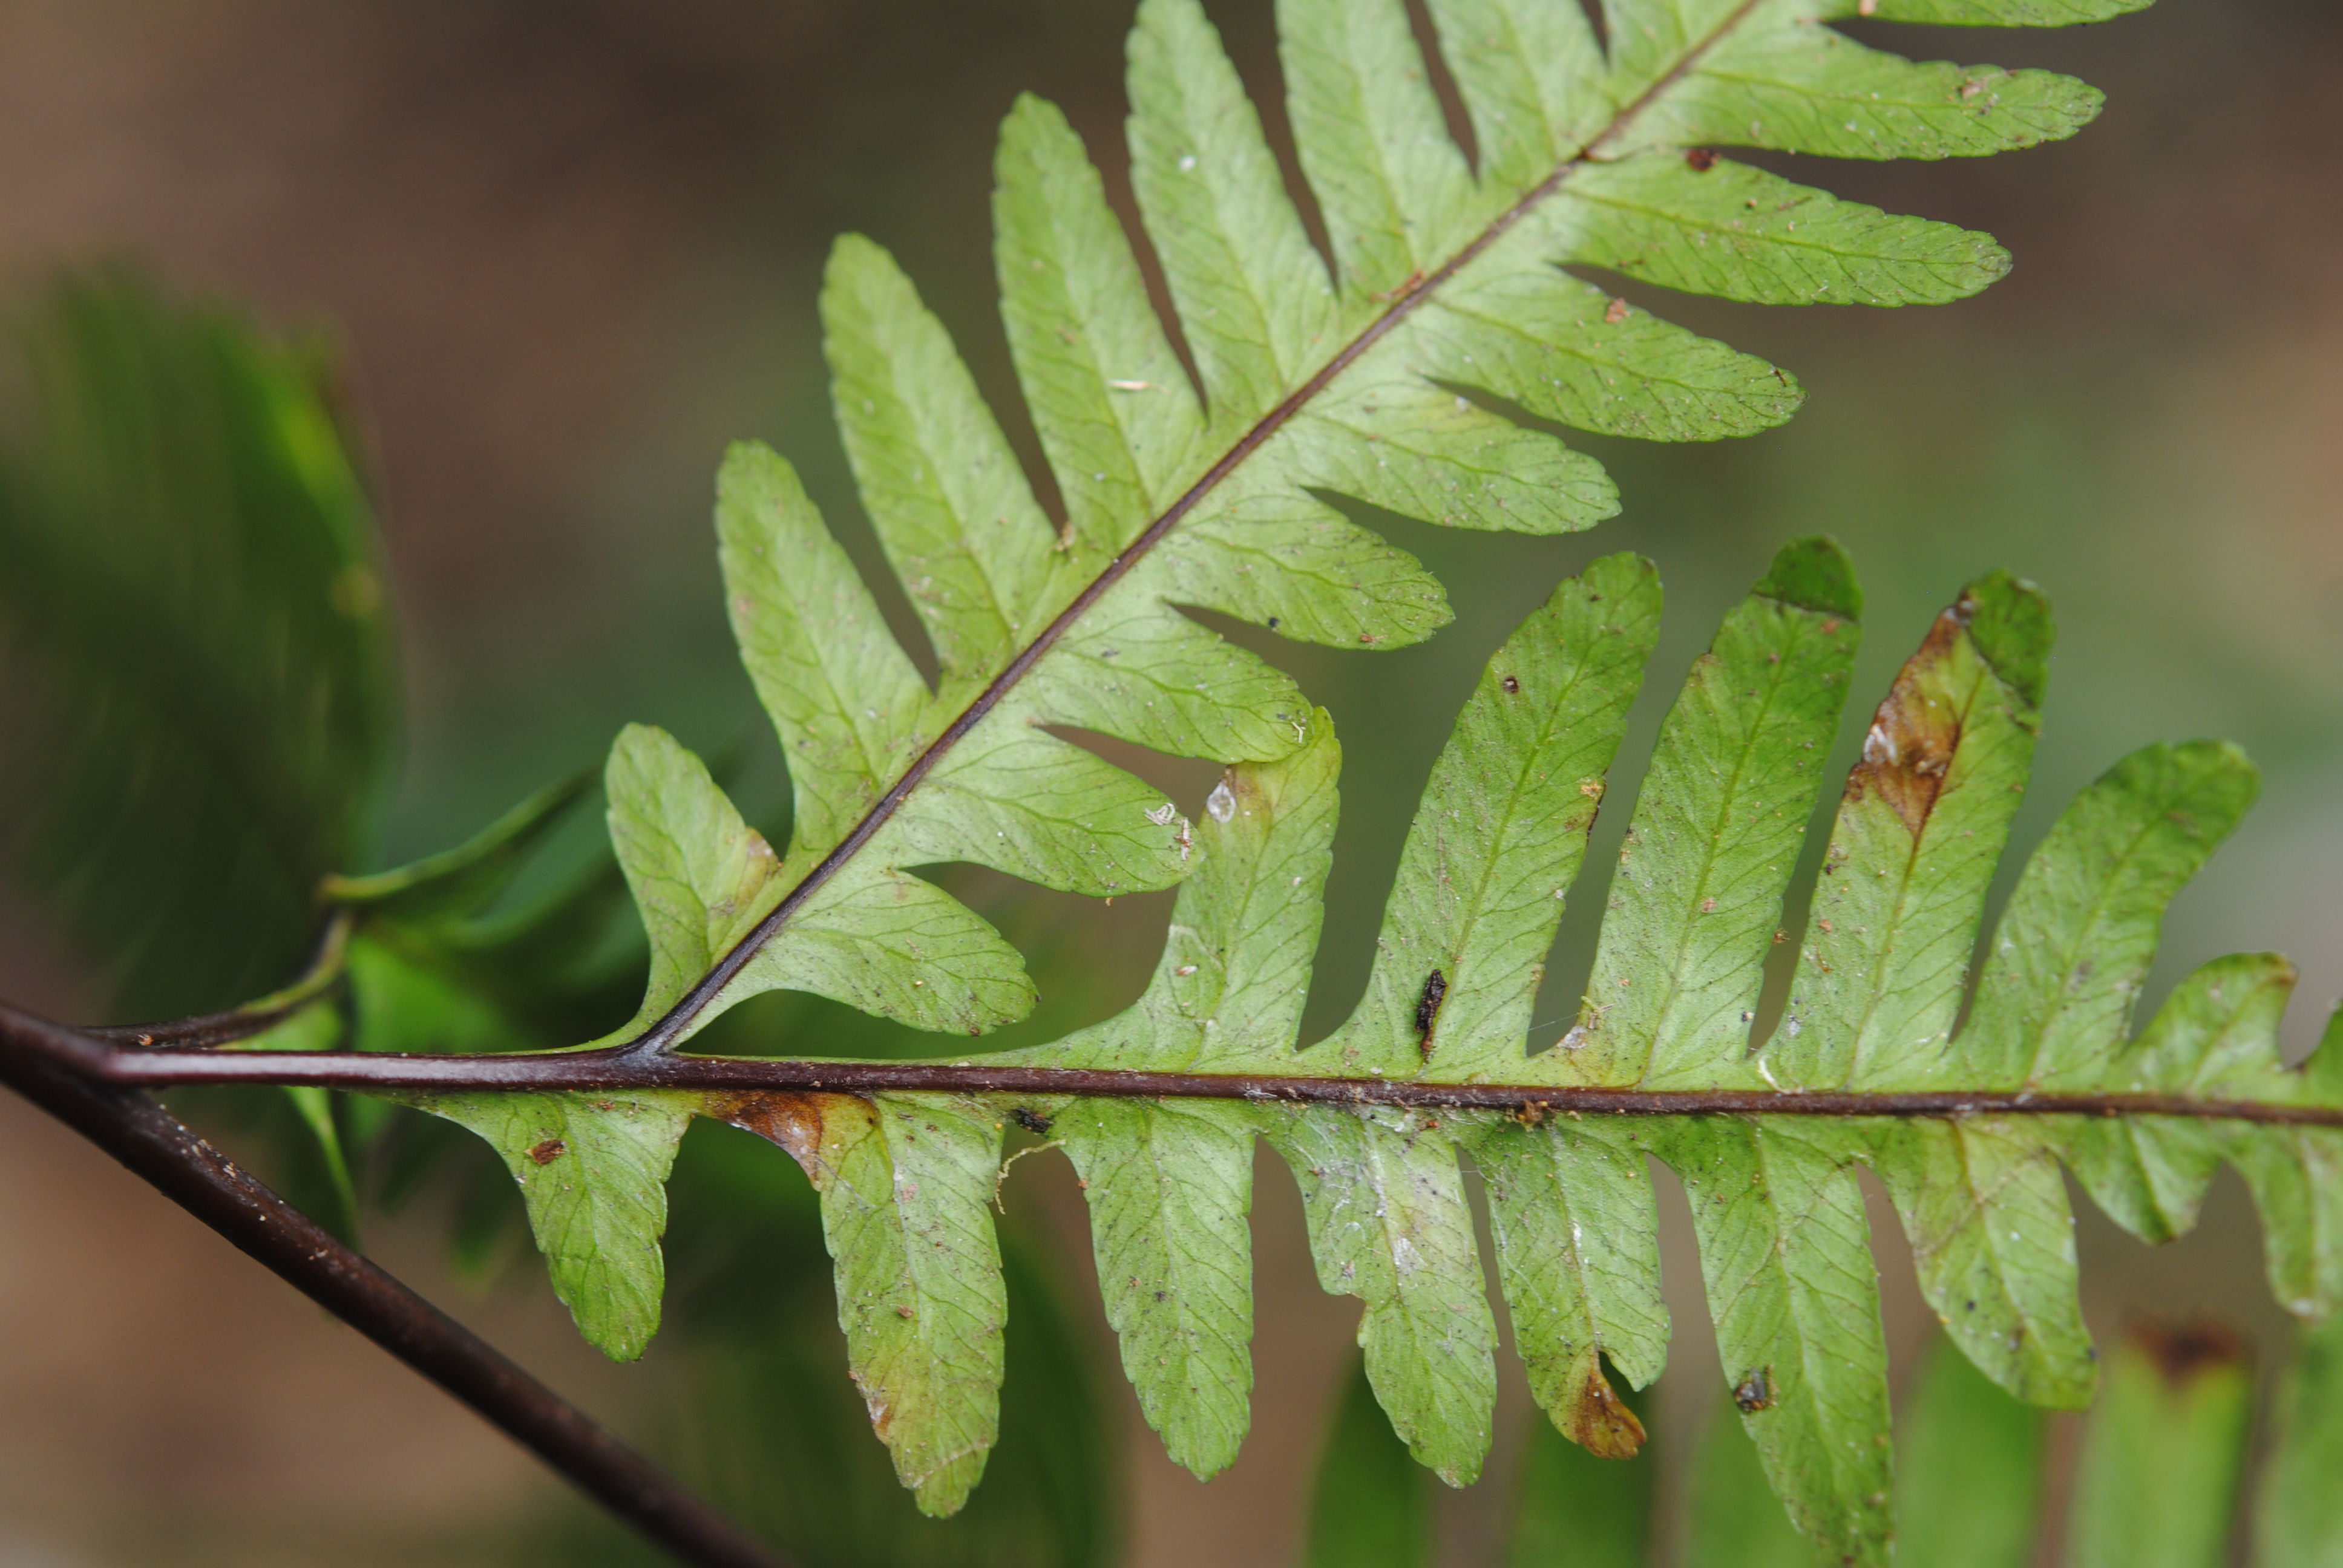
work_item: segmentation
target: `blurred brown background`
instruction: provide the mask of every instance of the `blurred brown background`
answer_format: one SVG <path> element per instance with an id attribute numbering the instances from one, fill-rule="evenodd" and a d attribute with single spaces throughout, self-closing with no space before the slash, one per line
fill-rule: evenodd
<path id="1" fill-rule="evenodd" d="M 830 236 L 860 228 L 898 251 L 1005 410 L 1011 407 L 986 247 L 990 127 L 1021 88 L 1058 99 L 1107 162 L 1116 158 L 1123 0 L 699 0 L 656 7 L 606 0 L 5 0 L 0 6 L 0 267 L 16 283 L 94 255 L 144 256 L 176 286 L 249 300 L 272 322 L 327 321 L 348 345 L 404 609 L 413 722 L 408 784 L 388 829 L 394 857 L 439 847 L 639 719 L 711 748 L 758 731 L 720 618 L 706 506 L 722 442 L 762 436 L 795 457 L 840 529 L 869 550 L 828 420 L 812 302 Z M 1981 299 L 1933 311 L 1767 311 L 1650 296 L 1660 311 L 1789 366 L 1812 400 L 1785 431 L 1712 449 L 1594 445 L 1622 481 L 1625 516 L 1573 540 L 1486 539 L 1392 527 L 1450 583 L 1460 619 L 1428 648 L 1373 657 L 1302 652 L 1290 663 L 1355 738 L 1313 1029 L 1347 1012 L 1416 789 L 1479 661 L 1559 574 L 1619 548 L 1654 555 L 1670 586 L 1669 631 L 1626 762 L 1637 762 L 1678 674 L 1777 543 L 1822 528 L 1849 543 L 1871 588 L 1865 701 L 1966 576 L 2004 565 L 2042 581 L 2059 607 L 2063 638 L 2026 841 L 2079 785 L 2134 744 L 2210 733 L 2239 739 L 2268 770 L 2264 804 L 2173 913 L 2156 990 L 2219 950 L 2286 950 L 2306 972 L 2288 1040 L 2303 1051 L 2343 987 L 2343 14 L 2316 0 L 2165 0 L 2149 15 L 2070 34 L 1875 33 L 1906 52 L 2071 69 L 2108 91 L 2107 115 L 2074 143 L 1972 164 L 1796 169 L 1840 193 L 1991 231 L 2016 255 L 2016 272 Z M 17 1101 L 0 1101 L 0 1564 L 498 1563 L 557 1492 L 527 1459 Z M 1289 1179 L 1262 1165 L 1256 1431 L 1236 1472 L 1202 1490 L 1132 1431 L 1131 1562 L 1282 1564 L 1355 1306 L 1317 1293 Z M 2137 1308 L 2217 1310 L 2278 1349 L 2249 1205 L 2227 1176 L 2196 1238 L 2152 1256 L 2080 1208 L 2087 1307 L 2103 1334 Z M 562 1386 L 626 1425 L 657 1421 L 663 1372 L 599 1366 L 528 1269 L 484 1295 L 448 1282 L 423 1231 L 385 1237 L 384 1255 Z M 82 982 L 22 909 L 0 909 L 0 994 L 69 1017 L 87 1009 Z M 1689 1428 L 1710 1399 L 1715 1359 L 1682 1235 L 1667 1251 L 1679 1347 L 1662 1431 Z M 1136 991 L 1161 927 L 1160 903 L 1103 928 L 1093 1015 Z M 1908 1359 L 1927 1330 L 1890 1214 L 1877 1204 L 1894 1344 Z M 1266 4 L 1212 5 L 1258 92 L 1273 87 Z M 1539 1022 L 1564 1023 L 1600 900 L 1580 896 Z M 1466 1562 L 1505 1481 L 1503 1446 L 1488 1482 L 1450 1504 L 1451 1559 Z M 1079 1211 L 1062 1161 L 1028 1161 L 1011 1191 L 1065 1225 Z"/>

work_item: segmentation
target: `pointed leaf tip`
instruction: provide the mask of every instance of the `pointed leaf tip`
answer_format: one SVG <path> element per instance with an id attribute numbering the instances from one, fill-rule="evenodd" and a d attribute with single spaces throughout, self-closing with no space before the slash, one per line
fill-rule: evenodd
<path id="1" fill-rule="evenodd" d="M 1855 620 L 1862 616 L 1863 598 L 1850 558 L 1835 539 L 1822 535 L 1793 540 L 1777 552 L 1765 577 L 1755 586 L 1755 593 L 1804 608 Z"/>
<path id="2" fill-rule="evenodd" d="M 1956 608 L 1966 618 L 1969 637 L 1998 677 L 2031 707 L 2039 709 L 2046 691 L 2047 662 L 2056 630 L 2048 598 L 2032 581 L 1998 570 L 1966 588 Z"/>
<path id="3" fill-rule="evenodd" d="M 877 263 L 891 264 L 891 256 L 875 241 L 859 231 L 845 231 L 834 236 L 825 266 L 825 285 L 833 285 L 855 276 L 855 268 Z"/>

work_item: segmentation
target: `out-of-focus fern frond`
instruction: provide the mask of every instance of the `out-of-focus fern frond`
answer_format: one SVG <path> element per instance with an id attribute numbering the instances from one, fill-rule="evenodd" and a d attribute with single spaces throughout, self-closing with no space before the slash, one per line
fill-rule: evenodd
<path id="1" fill-rule="evenodd" d="M 366 859 L 397 738 L 392 621 L 373 518 L 330 393 L 331 359 L 320 345 L 279 343 L 222 307 L 178 305 L 128 271 L 105 270 L 61 278 L 18 313 L 9 407 L 0 436 L 0 772 L 7 806 L 0 824 L 14 872 L 57 908 L 109 982 L 117 1011 L 148 1017 L 212 1008 L 268 989 L 294 967 L 315 926 L 319 878 Z"/>

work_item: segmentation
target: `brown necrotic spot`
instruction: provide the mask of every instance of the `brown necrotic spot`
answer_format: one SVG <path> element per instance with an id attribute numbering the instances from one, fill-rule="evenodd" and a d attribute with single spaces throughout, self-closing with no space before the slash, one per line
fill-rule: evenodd
<path id="1" fill-rule="evenodd" d="M 1931 678 L 1952 654 L 1975 609 L 1966 596 L 1940 614 L 1919 649 L 1906 664 L 1865 735 L 1861 759 L 1849 774 L 1844 798 L 1850 804 L 1875 795 L 1896 811 L 1912 835 L 1918 838 L 1936 805 L 1961 736 L 1961 718 Z"/>
<path id="2" fill-rule="evenodd" d="M 1597 1360 L 1589 1354 L 1575 1397 L 1565 1413 L 1564 1434 L 1597 1457 L 1622 1460 L 1634 1458 L 1646 1440 L 1646 1432 L 1634 1412 L 1627 1407 L 1604 1376 Z"/>
<path id="3" fill-rule="evenodd" d="M 830 1168 L 822 1145 L 839 1141 L 828 1135 L 850 1117 L 860 1116 L 866 1124 L 875 1117 L 870 1103 L 856 1096 L 816 1092 L 751 1091 L 721 1098 L 710 1104 L 710 1115 L 768 1140 L 789 1152 L 819 1186 L 825 1181 Z"/>
<path id="4" fill-rule="evenodd" d="M 543 1166 L 548 1164 L 568 1151 L 566 1141 L 558 1138 L 548 1138 L 531 1147 L 528 1152 L 529 1157 L 537 1165 Z"/>

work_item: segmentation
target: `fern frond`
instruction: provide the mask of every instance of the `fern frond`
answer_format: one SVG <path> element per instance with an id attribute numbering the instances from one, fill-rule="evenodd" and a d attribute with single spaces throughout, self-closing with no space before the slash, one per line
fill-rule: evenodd
<path id="1" fill-rule="evenodd" d="M 1314 249 L 1260 123 L 1197 0 L 1143 0 L 1130 47 L 1131 184 L 1177 318 L 1161 318 L 1086 150 L 1056 108 L 1027 97 L 1002 126 L 993 213 L 1004 326 L 1064 517 L 1052 522 L 942 327 L 883 250 L 850 236 L 833 252 L 821 302 L 837 417 L 866 510 L 937 657 L 931 689 L 783 459 L 753 445 L 728 457 L 717 508 L 729 611 L 796 790 L 789 843 L 769 844 L 687 750 L 655 729 L 622 735 L 607 772 L 613 843 L 651 940 L 650 983 L 628 1027 L 496 1091 L 425 1098 L 502 1151 L 580 1328 L 615 1356 L 638 1354 L 657 1326 L 664 1174 L 691 1114 L 747 1125 L 790 1150 L 820 1188 L 854 1376 L 920 1506 L 949 1513 L 975 1484 L 994 1434 L 1004 1299 L 990 1217 L 1006 1124 L 1050 1129 L 1086 1181 L 1108 1307 L 1141 1402 L 1177 1460 L 1205 1475 L 1230 1462 L 1246 1425 L 1251 1149 L 1265 1137 L 1296 1171 L 1325 1288 L 1362 1297 L 1366 1375 L 1408 1449 L 1453 1484 L 1475 1475 L 1489 1438 L 1496 1338 L 1460 1161 L 1485 1176 L 1499 1275 L 1540 1404 L 1592 1451 L 1632 1453 L 1644 1433 L 1608 1378 L 1649 1382 L 1666 1351 L 1646 1153 L 1667 1160 L 1691 1191 L 1720 1348 L 1771 1481 L 1829 1556 L 1878 1563 L 1889 1541 L 1885 1367 L 1857 1167 L 1872 1166 L 1897 1200 L 1931 1301 L 1980 1368 L 2027 1399 L 2071 1404 L 2090 1389 L 2060 1164 L 2144 1235 L 2185 1230 L 2217 1161 L 2237 1162 L 2262 1201 L 2281 1299 L 2315 1314 L 2343 1297 L 2330 1181 L 2343 1087 L 2279 1069 L 2271 1029 L 2291 970 L 2244 959 L 2193 980 L 2137 1044 L 2125 1038 L 2165 902 L 2237 820 L 2253 776 L 2228 748 L 2151 748 L 2088 790 L 2030 863 L 1968 1000 L 1968 959 L 2031 755 L 2049 623 L 2031 588 L 1988 578 L 1947 612 L 1881 709 L 1843 803 L 1788 1014 L 1772 1041 L 1752 1041 L 1763 970 L 1845 700 L 1862 606 L 1847 561 L 1823 540 L 1787 548 L 1693 671 L 1640 792 L 1583 1013 L 1560 1041 L 1526 1041 L 1532 1003 L 1658 623 L 1650 566 L 1614 557 L 1561 587 L 1493 659 L 1438 765 L 1409 841 L 1364 999 L 1328 1041 L 1293 1052 L 1335 815 L 1336 737 L 1290 678 L 1182 614 L 1202 607 L 1310 642 L 1383 648 L 1422 640 L 1449 616 L 1438 582 L 1322 498 L 1332 493 L 1444 526 L 1555 534 L 1616 510 L 1609 479 L 1549 427 L 1676 441 L 1749 434 L 1786 419 L 1801 396 L 1787 374 L 1614 298 L 1565 265 L 1753 303 L 1929 303 L 1976 293 L 2009 265 L 1988 237 L 1841 200 L 1712 155 L 1714 145 L 1865 157 L 1984 155 L 2070 135 L 2097 110 L 2096 92 L 2054 74 L 1910 63 L 1831 31 L 1835 16 L 2013 24 L 2114 15 L 2124 0 L 1606 0 L 1604 47 L 1574 0 L 1430 0 L 1432 26 L 1473 128 L 1473 156 L 1451 139 L 1402 0 L 1281 0 L 1286 116 L 1332 254 Z M 931 1030 L 981 1035 L 1032 1005 L 1021 958 L 982 919 L 905 868 L 951 860 L 1094 897 L 1182 885 L 1161 968 L 1131 1011 L 1061 1041 L 970 1066 L 964 1093 L 894 1092 L 816 1063 L 787 1075 L 674 1053 L 719 1010 L 759 990 L 802 990 Z M 1231 765 L 1199 821 L 1050 726 Z M 2131 1115 L 2043 1115 L 2095 1098 Z"/>
<path id="2" fill-rule="evenodd" d="M 1835 545 L 1790 545 L 1699 659 L 1664 724 L 1620 855 L 1585 1006 L 1560 1040 L 1529 1039 L 1530 1008 L 1654 635 L 1660 591 L 1648 563 L 1613 556 L 1564 583 L 1491 658 L 1431 777 L 1390 898 L 1373 972 L 1353 1018 L 1318 1045 L 1295 1050 L 1337 810 L 1338 742 L 1321 711 L 1288 757 L 1231 766 L 1204 805 L 1154 979 L 1126 1012 L 1051 1044 L 948 1064 L 791 1062 L 601 1052 L 504 1058 L 505 1089 L 430 1101 L 504 1149 L 581 1327 L 621 1354 L 641 1348 L 656 1312 L 660 1176 L 688 1115 L 729 1120 L 787 1148 L 820 1189 L 854 1376 L 921 1506 L 949 1512 L 977 1479 L 994 1430 L 1003 1299 L 990 1214 L 1011 1122 L 1063 1147 L 1085 1183 L 1105 1304 L 1143 1409 L 1176 1460 L 1206 1475 L 1232 1459 L 1248 1420 L 1252 1148 L 1265 1138 L 1295 1171 L 1324 1288 L 1362 1298 L 1366 1375 L 1408 1450 L 1453 1483 L 1473 1478 L 1490 1438 L 1496 1342 L 1463 1168 L 1483 1175 L 1499 1284 L 1536 1398 L 1561 1432 L 1600 1455 L 1633 1454 L 1644 1430 L 1610 1378 L 1648 1385 L 1668 1345 L 1647 1154 L 1674 1168 L 1688 1191 L 1725 1378 L 1770 1482 L 1827 1558 L 1884 1563 L 1891 1530 L 1886 1362 L 1858 1169 L 1875 1171 L 1897 1206 L 1926 1296 L 1963 1353 L 1996 1383 L 2036 1404 L 2087 1402 L 2097 1367 L 2078 1309 L 2064 1168 L 2119 1222 L 2151 1241 L 2187 1231 L 2221 1162 L 2237 1167 L 2261 1208 L 2274 1292 L 2306 1318 L 2343 1305 L 2343 1014 L 2304 1069 L 2282 1067 L 2276 1040 L 2294 970 L 2270 954 L 2219 959 L 2184 981 L 2136 1038 L 2130 1026 L 2166 904 L 2236 823 L 2254 792 L 2252 768 L 2225 745 L 2149 746 L 2081 793 L 2031 857 L 1970 980 L 1988 889 L 2027 774 L 2051 634 L 2041 595 L 2004 574 L 1975 582 L 1941 615 L 1875 714 L 1843 792 L 1785 1013 L 1768 1039 L 1753 1034 L 1759 990 L 1847 692 L 1862 598 Z M 688 957 L 742 917 L 723 898 L 759 860 L 746 829 L 711 807 L 653 882 L 654 943 Z"/>
<path id="3" fill-rule="evenodd" d="M 1132 184 L 1198 375 L 1191 380 L 1081 144 L 1054 107 L 1024 98 L 1002 126 L 993 214 L 1003 317 L 1021 385 L 1066 513 L 1054 530 L 946 335 L 884 252 L 850 236 L 833 253 L 822 302 L 838 419 L 870 519 L 930 637 L 942 673 L 931 693 L 782 460 L 744 447 L 726 464 L 719 516 L 732 615 L 760 696 L 781 730 L 798 797 L 787 856 L 740 838 L 732 883 L 691 896 L 727 913 L 654 989 L 628 1038 L 670 1048 L 724 1004 L 773 985 L 820 990 L 929 1028 L 990 1029 L 1030 1004 L 1010 950 L 890 868 L 967 859 L 1050 887 L 1101 894 L 1172 885 L 1187 867 L 1188 829 L 1152 790 L 1038 728 L 1078 726 L 1172 754 L 1270 762 L 1305 745 L 1309 707 L 1288 678 L 1178 613 L 1198 605 L 1320 643 L 1390 648 L 1422 639 L 1448 617 L 1439 586 L 1414 563 L 1316 498 L 1326 490 L 1447 525 L 1547 533 L 1585 527 L 1616 508 L 1607 478 L 1551 433 L 1491 411 L 1491 399 L 1575 428 L 1677 440 L 1749 433 L 1785 418 L 1799 397 L 1786 375 L 1611 299 L 1557 264 L 1608 266 L 1683 289 L 1756 301 L 1935 302 L 1974 292 L 2006 270 L 2007 256 L 1983 236 L 1855 205 L 1684 149 L 1713 142 L 1898 157 L 1988 152 L 2068 134 L 2097 110 L 2092 90 L 2057 75 L 1916 65 L 1855 45 L 1780 1 L 1615 5 L 1607 59 L 1580 9 L 1561 0 L 1443 0 L 1432 16 L 1479 141 L 1477 170 L 1449 136 L 1400 0 L 1288 0 L 1279 14 L 1291 127 L 1332 247 L 1332 268 L 1312 246 L 1255 113 L 1196 0 L 1146 0 L 1129 50 Z M 803 936 L 848 901 L 918 901 L 933 938 L 969 956 L 928 998 L 811 974 Z M 649 836 L 736 832 L 665 743 L 639 734 L 621 745 L 613 809 L 645 849 L 637 879 L 658 878 Z M 686 800 L 665 822 L 664 784 Z"/>
<path id="4" fill-rule="evenodd" d="M 1290 678 L 1180 613 L 1199 606 L 1316 643 L 1375 648 L 1418 642 L 1449 618 L 1438 582 L 1320 498 L 1331 492 L 1447 526 L 1550 533 L 1587 527 L 1617 507 L 1608 478 L 1545 425 L 1674 441 L 1749 434 L 1785 419 L 1801 395 L 1785 373 L 1634 308 L 1561 269 L 1581 262 L 1729 299 L 1897 303 L 1954 299 L 1994 280 L 2008 258 L 1985 236 L 1838 200 L 1709 155 L 1706 143 L 1927 158 L 1999 150 L 2068 134 L 2096 112 L 2097 95 L 2064 76 L 1919 65 L 1851 43 L 1787 0 L 1615 0 L 1607 56 L 1574 0 L 1438 0 L 1430 15 L 1474 131 L 1478 166 L 1450 136 L 1402 0 L 1283 0 L 1279 14 L 1289 124 L 1332 253 L 1314 249 L 1260 123 L 1197 0 L 1144 0 L 1130 43 L 1131 177 L 1197 377 L 1191 379 L 1082 145 L 1055 107 L 1023 98 L 1001 128 L 993 213 L 1003 317 L 1021 389 L 1066 514 L 1054 528 L 945 332 L 883 250 L 850 236 L 833 253 L 821 301 L 837 416 L 866 510 L 931 643 L 941 674 L 930 691 L 785 461 L 759 446 L 736 447 L 719 479 L 719 526 L 730 615 L 759 694 L 779 730 L 796 792 L 790 843 L 779 852 L 744 823 L 697 761 L 656 730 L 623 736 L 608 771 L 614 839 L 653 939 L 652 980 L 635 1020 L 604 1045 L 665 1053 L 730 1003 L 776 987 L 814 991 L 923 1029 L 979 1033 L 1021 1017 L 1033 1000 L 1018 955 L 982 920 L 902 867 L 970 860 L 1050 888 L 1101 896 L 1172 886 L 1193 866 L 1193 829 L 1156 790 L 1041 727 L 1073 726 L 1172 754 L 1270 765 L 1309 750 L 1312 709 Z M 2041 20 L 2026 3 L 1978 3 L 1942 20 Z"/>

